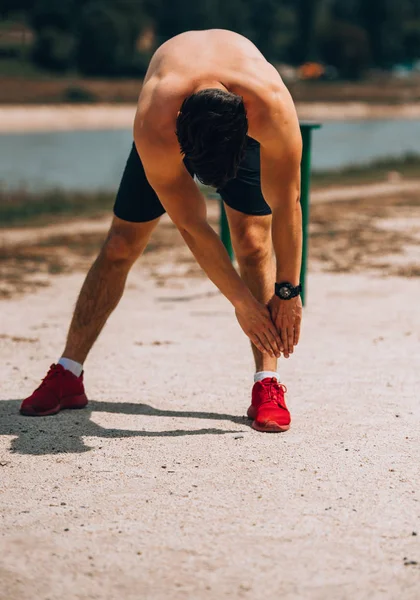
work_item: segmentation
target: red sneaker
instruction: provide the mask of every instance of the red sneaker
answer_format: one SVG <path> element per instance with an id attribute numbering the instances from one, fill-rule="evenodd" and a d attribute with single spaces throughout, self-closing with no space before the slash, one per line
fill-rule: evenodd
<path id="1" fill-rule="evenodd" d="M 23 401 L 20 410 L 21 414 L 28 416 L 46 416 L 56 414 L 62 409 L 74 409 L 83 408 L 87 405 L 88 400 L 85 394 L 83 382 L 83 373 L 78 377 L 58 364 L 53 364 L 39 387 L 34 391 L 32 395 Z"/>
<path id="2" fill-rule="evenodd" d="M 276 378 L 266 378 L 261 381 L 255 383 L 252 390 L 252 403 L 247 412 L 248 417 L 253 420 L 252 426 L 255 430 L 263 432 L 283 432 L 289 430 L 291 419 L 290 414 L 286 406 L 284 394 L 287 390 L 285 386 L 279 383 Z"/>

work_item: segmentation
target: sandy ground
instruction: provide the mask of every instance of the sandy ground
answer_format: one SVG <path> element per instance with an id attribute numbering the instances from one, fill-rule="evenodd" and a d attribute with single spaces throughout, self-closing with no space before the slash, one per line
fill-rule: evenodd
<path id="1" fill-rule="evenodd" d="M 65 104 L 61 105 L 42 105 L 38 106 L 24 105 L 0 105 L 0 133 L 45 131 L 132 128 L 136 105 L 122 105 L 104 104 L 86 105 Z M 420 104 L 406 103 L 402 105 L 379 105 L 360 102 L 338 103 L 333 103 L 311 102 L 313 103 L 297 103 L 298 116 L 304 120 L 324 121 L 339 120 L 392 119 L 420 119 Z"/>
<path id="2" fill-rule="evenodd" d="M 36 386 L 50 364 L 59 356 L 69 318 L 84 273 L 106 225 L 106 219 L 92 228 L 75 224 L 60 238 L 56 231 L 48 244 L 32 240 L 34 231 L 27 229 L 27 247 L 22 235 L 3 246 L 2 265 L 8 280 L 6 246 L 19 266 L 22 282 L 38 281 L 39 285 L 21 287 L 15 271 L 14 292 L 1 301 L 0 362 L 0 600 L 180 599 L 217 600 L 224 598 L 340 600 L 389 599 L 417 600 L 420 578 L 420 404 L 420 322 L 418 277 L 391 277 L 395 264 L 409 265 L 409 248 L 420 234 L 418 198 L 390 199 L 380 207 L 372 199 L 361 212 L 358 201 L 313 205 L 311 270 L 302 341 L 293 358 L 279 365 L 287 389 L 294 426 L 284 435 L 254 433 L 244 416 L 249 402 L 253 369 L 248 343 L 234 319 L 232 308 L 198 269 L 167 219 L 163 219 L 149 251 L 132 271 L 125 295 L 86 364 L 86 385 L 91 402 L 88 409 L 34 420 L 17 415 L 20 400 Z M 29 269 L 25 261 L 44 258 Z M 382 264 L 387 248 L 389 265 Z"/>

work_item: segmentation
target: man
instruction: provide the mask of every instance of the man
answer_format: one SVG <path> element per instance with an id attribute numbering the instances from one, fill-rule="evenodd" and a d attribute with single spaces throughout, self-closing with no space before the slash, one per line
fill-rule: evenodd
<path id="1" fill-rule="evenodd" d="M 285 386 L 281 384 L 277 370 L 277 358 L 290 356 L 299 340 L 301 313 L 299 277 L 301 258 L 301 214 L 299 198 L 301 147 L 301 136 L 293 102 L 278 73 L 249 40 L 235 33 L 225 30 L 188 31 L 164 43 L 152 58 L 139 99 L 134 126 L 134 144 L 126 166 L 114 208 L 115 215 L 105 244 L 87 276 L 78 299 L 64 352 L 57 365 L 53 365 L 41 385 L 21 406 L 22 414 L 36 416 L 56 414 L 61 408 L 83 408 L 87 403 L 83 382 L 83 363 L 109 316 L 120 300 L 130 268 L 143 251 L 161 215 L 167 212 L 206 274 L 233 305 L 238 322 L 251 341 L 256 367 L 252 399 L 248 414 L 256 430 L 273 432 L 288 430 L 291 417 L 285 403 Z M 201 182 L 216 187 L 225 203 L 235 254 L 241 270 L 238 276 L 218 236 L 207 223 L 205 201 L 193 179 L 194 174 Z M 273 260 L 273 245 L 277 264 Z"/>

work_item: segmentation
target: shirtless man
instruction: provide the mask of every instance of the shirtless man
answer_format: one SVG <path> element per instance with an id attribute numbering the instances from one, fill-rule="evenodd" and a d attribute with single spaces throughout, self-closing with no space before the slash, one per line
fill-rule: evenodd
<path id="1" fill-rule="evenodd" d="M 277 360 L 281 354 L 288 359 L 298 341 L 302 313 L 299 281 L 302 239 L 301 211 L 299 202 L 301 146 L 300 130 L 293 102 L 278 73 L 250 41 L 238 34 L 225 30 L 187 31 L 164 43 L 153 56 L 140 94 L 134 126 L 134 141 L 114 206 L 114 218 L 104 246 L 89 272 L 79 295 L 62 358 L 50 370 L 39 388 L 21 404 L 21 414 L 35 416 L 51 415 L 64 408 L 83 408 L 87 403 L 83 382 L 83 363 L 111 313 L 121 299 L 129 269 L 143 252 L 162 213 L 167 212 L 206 274 L 233 305 L 239 324 L 251 341 L 256 367 L 251 405 L 247 412 L 258 431 L 286 431 L 290 425 L 290 415 L 285 403 L 285 386 L 281 384 L 277 370 Z M 205 201 L 192 176 L 215 187 L 224 200 L 240 276 L 235 270 L 218 236 L 207 222 Z"/>

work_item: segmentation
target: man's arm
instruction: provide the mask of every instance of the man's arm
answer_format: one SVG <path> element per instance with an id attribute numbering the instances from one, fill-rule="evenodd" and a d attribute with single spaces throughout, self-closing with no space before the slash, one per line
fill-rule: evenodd
<path id="1" fill-rule="evenodd" d="M 210 279 L 234 306 L 238 321 L 244 331 L 260 351 L 279 356 L 280 339 L 267 308 L 256 300 L 235 270 L 219 237 L 207 222 L 207 214 L 205 201 L 193 179 L 184 166 L 177 141 L 174 133 L 160 135 L 155 131 L 148 130 L 147 126 L 137 122 L 135 126 L 135 143 L 144 166 L 147 177 L 173 222 L 177 227 L 198 262 Z"/>
<path id="2" fill-rule="evenodd" d="M 272 210 L 272 234 L 276 260 L 276 282 L 289 282 L 296 287 L 299 283 L 302 254 L 302 220 L 300 200 L 300 166 L 302 150 L 302 143 L 298 119 L 292 100 L 286 89 L 280 88 L 277 95 L 274 91 L 271 104 L 260 132 L 261 156 L 261 175 L 263 195 Z M 273 297 L 269 304 L 272 316 L 281 337 L 284 356 L 288 357 L 299 340 L 302 307 L 300 297 L 288 300 L 282 300 L 275 295 L 273 290 Z"/>

